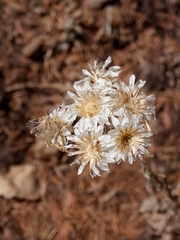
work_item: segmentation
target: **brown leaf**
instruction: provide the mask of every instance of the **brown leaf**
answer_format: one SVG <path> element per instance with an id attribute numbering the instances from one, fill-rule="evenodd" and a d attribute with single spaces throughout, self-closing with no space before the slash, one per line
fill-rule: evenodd
<path id="1" fill-rule="evenodd" d="M 0 195 L 6 197 L 4 198 L 10 199 L 14 197 L 21 199 L 32 200 L 30 201 L 37 200 L 40 196 L 39 189 L 37 185 L 37 171 L 35 166 L 28 164 L 20 166 L 11 166 L 10 171 L 5 175 L 1 175 L 0 178 Z"/>

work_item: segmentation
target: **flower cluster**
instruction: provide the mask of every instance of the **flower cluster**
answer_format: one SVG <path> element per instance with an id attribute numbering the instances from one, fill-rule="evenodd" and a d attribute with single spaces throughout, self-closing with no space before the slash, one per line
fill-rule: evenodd
<path id="1" fill-rule="evenodd" d="M 32 129 L 31 133 L 43 140 L 47 146 L 51 146 L 61 151 L 68 152 L 70 156 L 75 156 L 75 160 L 72 164 L 76 163 L 81 165 L 78 170 L 78 174 L 81 174 L 85 166 L 89 164 L 90 175 L 93 177 L 100 176 L 100 169 L 109 173 L 109 165 L 115 163 L 119 163 L 127 160 L 131 165 L 136 159 L 143 160 L 143 154 L 148 154 L 147 148 L 149 147 L 152 134 L 147 121 L 151 119 L 155 116 L 154 106 L 155 98 L 154 94 L 147 96 L 141 90 L 145 83 L 145 81 L 140 80 L 135 83 L 135 75 L 130 75 L 129 85 L 121 81 L 118 83 L 118 77 L 121 71 L 120 67 L 116 66 L 110 67 L 107 71 L 107 65 L 112 61 L 109 56 L 103 66 L 99 67 L 96 60 L 93 66 L 90 65 L 90 71 L 83 70 L 85 78 L 74 83 L 75 93 L 68 91 L 69 104 L 64 102 L 62 105 L 50 110 L 48 114 L 37 120 L 31 120 L 37 125 Z"/>

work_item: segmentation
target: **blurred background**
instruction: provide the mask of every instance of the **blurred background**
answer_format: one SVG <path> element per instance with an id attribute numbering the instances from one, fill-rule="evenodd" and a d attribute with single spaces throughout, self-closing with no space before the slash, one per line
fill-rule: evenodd
<path id="1" fill-rule="evenodd" d="M 78 0 L 0 0 L 0 7 L 0 240 L 90 240 L 180 240 L 180 85 L 180 2 L 175 0 Z M 150 150 L 151 154 L 144 158 L 144 169 L 138 161 L 131 165 L 124 163 L 112 167 L 110 174 L 103 173 L 101 178 L 91 179 L 87 167 L 81 175 L 77 176 L 78 166 L 69 166 L 72 161 L 67 155 L 45 146 L 43 142 L 30 134 L 26 123 L 31 119 L 39 118 L 46 113 L 53 107 L 61 104 L 68 90 L 73 91 L 73 82 L 83 78 L 82 69 L 89 69 L 88 63 L 98 60 L 101 65 L 109 55 L 113 60 L 112 65 L 120 65 L 124 71 L 120 74 L 120 78 L 127 83 L 131 74 L 135 74 L 139 78 L 147 81 L 144 91 L 148 94 L 154 93 L 156 97 L 156 119 L 150 122 L 151 127 L 154 134 Z"/>

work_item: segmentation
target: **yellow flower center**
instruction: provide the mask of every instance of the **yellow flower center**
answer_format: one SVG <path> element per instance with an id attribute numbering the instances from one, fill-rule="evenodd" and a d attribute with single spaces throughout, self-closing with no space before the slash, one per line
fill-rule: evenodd
<path id="1" fill-rule="evenodd" d="M 97 162 L 100 160 L 101 156 L 101 150 L 99 142 L 100 143 L 98 140 L 96 143 L 92 143 L 94 142 L 92 140 L 87 147 L 87 154 L 91 160 L 92 159 L 93 159 Z"/>
<path id="2" fill-rule="evenodd" d="M 128 94 L 128 93 L 122 91 L 121 93 L 120 91 L 116 97 L 116 99 L 115 99 L 119 107 L 121 107 L 125 106 L 129 104 L 130 98 Z"/>
<path id="3" fill-rule="evenodd" d="M 143 113 L 146 109 L 147 103 L 146 97 L 142 95 L 141 95 L 139 96 L 138 96 L 134 98 L 131 99 L 127 107 L 130 112 L 134 114 L 139 114 Z"/>
<path id="4" fill-rule="evenodd" d="M 129 145 L 131 142 L 132 136 L 130 134 L 126 134 L 122 136 L 121 139 L 122 144 L 127 145 Z"/>
<path id="5" fill-rule="evenodd" d="M 95 141 L 93 137 L 89 137 L 84 139 L 84 143 L 81 145 L 80 143 L 79 148 L 78 146 L 80 152 L 82 152 L 81 159 L 81 161 L 85 163 L 86 164 L 91 161 L 94 161 L 95 164 L 100 161 L 102 156 L 101 155 L 101 149 L 100 142 L 96 140 Z"/>
<path id="6" fill-rule="evenodd" d="M 90 93 L 85 96 L 84 97 L 83 99 L 79 101 L 79 103 L 76 107 L 76 109 L 78 113 L 81 117 L 92 117 L 96 115 L 100 112 L 101 108 L 101 102 L 100 98 L 92 93 Z"/>
<path id="7" fill-rule="evenodd" d="M 133 139 L 134 133 L 132 132 L 121 132 L 119 136 L 116 140 L 118 144 L 120 151 L 124 152 L 128 152 L 130 150 L 132 141 Z"/>

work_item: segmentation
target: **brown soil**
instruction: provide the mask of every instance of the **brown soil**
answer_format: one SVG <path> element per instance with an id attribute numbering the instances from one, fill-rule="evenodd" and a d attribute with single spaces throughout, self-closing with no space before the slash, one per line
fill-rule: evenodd
<path id="1" fill-rule="evenodd" d="M 179 162 L 180 152 L 180 16 L 180 4 L 178 0 L 157 1 L 139 0 L 75 0 L 1 0 L 0 6 L 0 170 L 1 174 L 6 174 L 13 165 L 21 165 L 30 164 L 36 167 L 40 197 L 36 201 L 14 198 L 7 199 L 0 196 L 0 240 L 6 240 L 107 240 L 111 239 L 118 240 L 180 240 L 180 166 Z M 101 178 L 91 179 L 87 168 L 79 177 L 77 173 L 77 166 L 69 167 L 73 160 L 65 154 L 45 146 L 42 141 L 31 135 L 26 125 L 29 119 L 39 118 L 51 108 L 62 103 L 67 91 L 72 89 L 73 82 L 83 78 L 82 69 L 88 69 L 87 63 L 92 63 L 97 58 L 101 64 L 109 56 L 113 57 L 113 65 L 118 65 L 122 67 L 121 79 L 127 82 L 129 77 L 133 73 L 139 78 L 147 80 L 145 91 L 148 95 L 153 92 L 156 96 L 156 116 L 157 120 L 150 123 L 154 136 L 150 150 L 152 154 L 143 160 L 150 170 L 145 169 L 143 173 L 140 165 L 137 161 L 132 165 L 125 163 L 112 167 L 110 174 L 103 174 Z"/>

